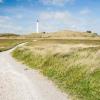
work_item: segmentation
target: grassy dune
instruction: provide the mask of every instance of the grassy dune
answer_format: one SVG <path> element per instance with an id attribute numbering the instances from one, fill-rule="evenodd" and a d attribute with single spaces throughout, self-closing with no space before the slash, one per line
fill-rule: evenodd
<path id="1" fill-rule="evenodd" d="M 27 40 L 19 39 L 0 39 L 0 52 L 3 51 L 7 50 L 13 47 L 18 44 L 23 42 Z"/>
<path id="2" fill-rule="evenodd" d="M 23 48 L 18 48 L 13 52 L 13 56 L 27 65 L 32 68 L 38 69 L 45 75 L 50 79 L 54 81 L 58 86 L 62 90 L 71 95 L 72 99 L 73 100 L 100 100 L 100 58 L 100 51 L 99 40 L 89 40 L 83 41 L 75 40 L 71 40 L 70 44 L 69 41 L 69 40 L 40 40 L 29 43 L 25 46 L 21 47 Z"/>
<path id="3" fill-rule="evenodd" d="M 82 32 L 78 32 L 69 30 L 65 30 L 63 31 L 55 32 L 50 36 L 53 37 L 61 37 L 59 38 L 64 37 L 98 37 L 98 35 L 94 33 Z"/>

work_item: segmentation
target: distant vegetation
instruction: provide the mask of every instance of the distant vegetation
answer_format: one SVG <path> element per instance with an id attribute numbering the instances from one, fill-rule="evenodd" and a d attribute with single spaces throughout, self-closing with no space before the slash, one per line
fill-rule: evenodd
<path id="1" fill-rule="evenodd" d="M 2 33 L 4 34 L 0 34 L 0 37 L 12 37 L 19 36 L 21 35 L 10 33 Z"/>
<path id="2" fill-rule="evenodd" d="M 0 32 L 0 52 L 11 49 L 12 48 L 20 43 L 27 41 L 28 40 L 21 37 L 21 36 L 16 34 L 10 33 L 5 33 L 1 34 Z"/>
<path id="3" fill-rule="evenodd" d="M 67 93 L 72 96 L 72 100 L 99 100 L 100 98 L 100 55 L 100 40 L 79 40 L 57 39 L 41 39 L 43 40 L 39 40 L 28 43 L 27 45 L 20 48 L 18 48 L 13 52 L 13 56 L 27 65 L 32 68 L 39 69 L 44 75 L 48 76 L 48 78 L 54 81 L 58 86 L 60 88 Z"/>
<path id="4" fill-rule="evenodd" d="M 20 43 L 27 41 L 23 39 L 0 39 L 0 52 L 7 50 L 12 48 Z"/>
<path id="5" fill-rule="evenodd" d="M 92 31 L 85 31 L 88 33 L 92 33 Z"/>

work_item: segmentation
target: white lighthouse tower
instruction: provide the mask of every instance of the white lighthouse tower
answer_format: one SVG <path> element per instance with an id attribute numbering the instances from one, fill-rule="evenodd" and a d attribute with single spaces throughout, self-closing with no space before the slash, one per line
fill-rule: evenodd
<path id="1" fill-rule="evenodd" d="M 39 33 L 39 20 L 37 20 L 36 25 L 36 32 Z"/>

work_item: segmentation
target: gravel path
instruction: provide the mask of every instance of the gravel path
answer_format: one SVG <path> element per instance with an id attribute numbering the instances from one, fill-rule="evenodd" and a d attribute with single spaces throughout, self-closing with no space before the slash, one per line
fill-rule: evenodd
<path id="1" fill-rule="evenodd" d="M 38 71 L 29 69 L 27 69 L 25 65 L 24 65 L 12 58 L 10 53 L 13 49 L 8 51 L 2 52 L 0 54 L 0 100 L 69 100 L 68 96 L 61 92 L 56 87 L 52 82 L 45 77 L 41 75 Z"/>

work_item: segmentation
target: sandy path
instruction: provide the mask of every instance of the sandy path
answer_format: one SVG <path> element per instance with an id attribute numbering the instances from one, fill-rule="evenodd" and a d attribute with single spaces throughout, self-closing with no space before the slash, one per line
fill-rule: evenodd
<path id="1" fill-rule="evenodd" d="M 12 58 L 10 52 L 13 50 L 8 50 L 10 51 L 7 51 L 0 53 L 0 100 L 69 100 L 68 96 L 58 90 L 54 84 L 45 77 L 42 76 L 38 71 L 29 69 L 27 70 L 25 70 L 26 66 L 18 62 L 17 62 Z"/>

